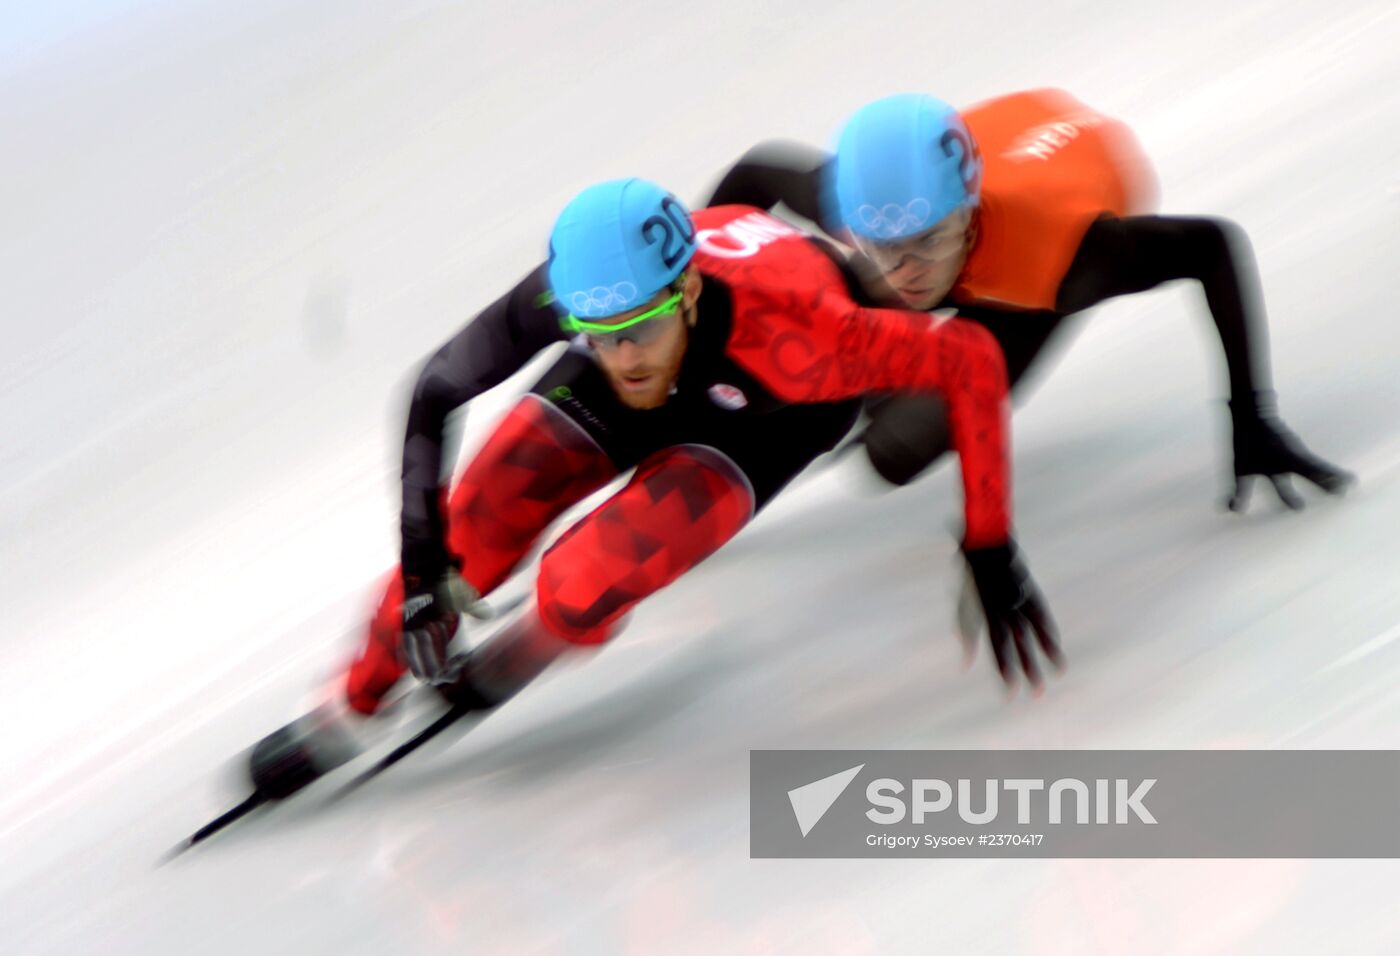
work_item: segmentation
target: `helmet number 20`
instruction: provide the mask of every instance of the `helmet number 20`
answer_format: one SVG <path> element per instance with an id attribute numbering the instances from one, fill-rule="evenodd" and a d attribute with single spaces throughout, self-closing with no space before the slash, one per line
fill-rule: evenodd
<path id="1" fill-rule="evenodd" d="M 651 245 L 661 241 L 661 254 L 665 268 L 670 269 L 681 259 L 687 248 L 694 243 L 695 231 L 684 209 L 674 197 L 668 195 L 661 204 L 664 215 L 654 215 L 645 220 L 641 228 L 642 235 Z"/>

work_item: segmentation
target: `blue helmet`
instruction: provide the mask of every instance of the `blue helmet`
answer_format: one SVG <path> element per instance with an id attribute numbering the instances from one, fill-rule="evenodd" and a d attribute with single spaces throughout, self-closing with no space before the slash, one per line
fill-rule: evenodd
<path id="1" fill-rule="evenodd" d="M 869 103 L 854 114 L 840 133 L 834 164 L 834 198 L 840 222 L 858 236 L 879 241 L 898 240 L 929 229 L 950 213 L 979 201 L 981 157 L 961 116 L 947 103 L 926 95 L 900 94 Z"/>
<path id="2" fill-rule="evenodd" d="M 674 282 L 686 267 L 695 250 L 695 230 L 687 208 L 671 194 L 655 184 L 637 177 L 600 183 L 583 190 L 563 209 L 551 233 L 548 278 L 558 309 L 584 319 L 603 318 L 639 307 Z"/>

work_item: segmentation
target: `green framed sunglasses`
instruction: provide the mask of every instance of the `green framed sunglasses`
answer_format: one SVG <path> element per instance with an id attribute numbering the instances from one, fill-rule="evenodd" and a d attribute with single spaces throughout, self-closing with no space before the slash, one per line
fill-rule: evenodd
<path id="1" fill-rule="evenodd" d="M 560 322 L 566 330 L 585 334 L 596 346 L 615 347 L 625 340 L 641 346 L 653 339 L 665 327 L 659 324 L 642 325 L 650 320 L 664 317 L 677 313 L 684 298 L 684 291 L 675 291 L 672 295 L 655 307 L 623 321 L 614 323 L 584 320 L 569 312 Z"/>

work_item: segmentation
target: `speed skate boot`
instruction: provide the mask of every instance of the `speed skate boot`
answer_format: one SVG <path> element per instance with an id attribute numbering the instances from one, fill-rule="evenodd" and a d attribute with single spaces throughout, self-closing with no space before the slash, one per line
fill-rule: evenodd
<path id="1" fill-rule="evenodd" d="M 364 747 L 354 722 L 364 719 L 349 713 L 348 708 L 326 703 L 270 734 L 255 745 L 249 759 L 249 775 L 256 792 L 270 799 L 283 799 L 299 791 L 321 777 L 357 756 Z"/>
<path id="2" fill-rule="evenodd" d="M 433 684 L 433 690 L 452 708 L 461 711 L 486 711 L 494 708 L 501 701 L 489 695 L 479 687 L 474 674 L 472 651 L 456 653 L 449 659 L 443 681 Z"/>
<path id="3" fill-rule="evenodd" d="M 575 645 L 551 632 L 542 622 L 534 601 L 529 601 L 505 619 L 503 624 L 471 650 L 454 655 L 448 662 L 448 677 L 433 688 L 451 705 L 459 710 L 480 711 L 490 710 L 512 697 Z"/>

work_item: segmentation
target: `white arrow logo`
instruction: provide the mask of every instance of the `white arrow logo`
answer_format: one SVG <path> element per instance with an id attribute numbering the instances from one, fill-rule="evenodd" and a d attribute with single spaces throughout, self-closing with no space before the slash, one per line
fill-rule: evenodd
<path id="1" fill-rule="evenodd" d="M 804 839 L 826 813 L 865 765 L 863 764 L 788 791 L 788 796 Z"/>

